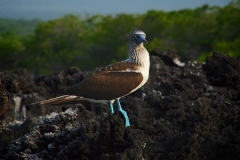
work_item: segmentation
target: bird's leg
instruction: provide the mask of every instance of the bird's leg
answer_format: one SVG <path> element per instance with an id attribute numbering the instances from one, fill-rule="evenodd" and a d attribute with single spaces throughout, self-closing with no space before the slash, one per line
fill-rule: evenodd
<path id="1" fill-rule="evenodd" d="M 111 102 L 109 103 L 111 115 L 112 114 L 114 113 L 113 105 L 113 102 Z"/>
<path id="2" fill-rule="evenodd" d="M 130 124 L 128 116 L 126 112 L 122 109 L 119 99 L 116 99 L 118 107 L 118 109 L 123 115 L 125 119 L 125 127 L 131 126 L 130 125 Z"/>

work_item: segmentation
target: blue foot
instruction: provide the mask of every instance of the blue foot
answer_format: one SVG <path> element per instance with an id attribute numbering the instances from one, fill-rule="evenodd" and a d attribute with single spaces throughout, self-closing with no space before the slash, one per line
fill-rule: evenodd
<path id="1" fill-rule="evenodd" d="M 128 116 L 126 112 L 122 109 L 119 99 L 115 100 L 117 101 L 118 109 L 123 115 L 125 119 L 125 127 L 131 126 L 130 125 L 130 124 Z"/>
<path id="2" fill-rule="evenodd" d="M 113 106 L 113 102 L 111 102 L 109 103 L 110 109 L 110 113 L 113 114 L 114 112 Z"/>

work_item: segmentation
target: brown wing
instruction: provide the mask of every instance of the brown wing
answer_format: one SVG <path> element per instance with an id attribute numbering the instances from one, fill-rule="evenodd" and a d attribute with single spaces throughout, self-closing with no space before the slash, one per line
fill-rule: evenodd
<path id="1" fill-rule="evenodd" d="M 128 94 L 134 89 L 138 86 L 139 86 L 143 79 L 143 77 L 141 73 L 134 72 L 128 71 L 128 72 L 123 70 L 121 71 L 117 71 L 113 68 L 119 67 L 117 68 L 124 68 L 122 63 L 118 63 L 117 66 L 112 65 L 105 68 L 97 73 L 94 74 L 83 81 L 75 85 L 65 89 L 66 94 L 71 95 L 82 96 L 86 98 L 89 98 L 99 100 L 112 100 L 123 96 Z M 137 69 L 132 67 L 137 67 L 134 65 L 130 66 L 129 64 L 128 69 Z"/>

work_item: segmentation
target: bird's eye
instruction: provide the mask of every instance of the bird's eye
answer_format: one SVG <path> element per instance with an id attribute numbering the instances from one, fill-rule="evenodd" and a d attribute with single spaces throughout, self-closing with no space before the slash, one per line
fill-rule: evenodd
<path id="1" fill-rule="evenodd" d="M 134 38 L 137 38 L 138 36 L 139 35 L 134 35 Z"/>

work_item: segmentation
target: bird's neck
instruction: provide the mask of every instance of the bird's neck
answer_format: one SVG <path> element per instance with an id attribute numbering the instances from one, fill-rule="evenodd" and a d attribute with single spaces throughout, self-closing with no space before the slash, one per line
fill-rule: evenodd
<path id="1" fill-rule="evenodd" d="M 135 45 L 131 44 L 129 46 L 129 57 L 128 61 L 136 64 L 143 67 L 149 67 L 149 54 L 145 47 L 144 48 L 143 44 L 137 45 L 139 46 L 133 46 Z"/>

